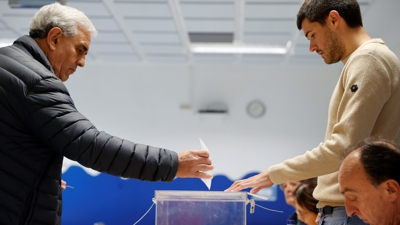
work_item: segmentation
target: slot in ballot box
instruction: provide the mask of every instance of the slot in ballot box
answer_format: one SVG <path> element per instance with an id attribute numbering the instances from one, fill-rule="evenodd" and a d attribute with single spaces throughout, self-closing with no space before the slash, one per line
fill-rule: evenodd
<path id="1" fill-rule="evenodd" d="M 247 194 L 243 192 L 204 191 L 155 191 L 155 196 L 154 201 L 156 205 L 156 225 L 222 225 L 246 225 L 246 214 Z"/>

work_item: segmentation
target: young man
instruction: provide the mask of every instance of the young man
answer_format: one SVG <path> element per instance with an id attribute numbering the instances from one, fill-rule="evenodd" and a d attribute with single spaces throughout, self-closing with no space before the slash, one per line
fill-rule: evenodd
<path id="1" fill-rule="evenodd" d="M 318 53 L 327 64 L 331 64 L 341 61 L 344 66 L 330 102 L 327 127 L 325 139 L 320 145 L 304 154 L 270 167 L 268 170 L 244 180 L 237 181 L 226 191 L 238 191 L 245 188 L 254 187 L 250 192 L 255 193 L 262 189 L 291 180 L 301 180 L 312 177 L 318 177 L 318 183 L 313 196 L 319 201 L 317 205 L 321 214 L 320 224 L 364 224 L 358 217 L 347 217 L 344 206 L 344 198 L 339 189 L 338 172 L 341 162 L 339 155 L 342 149 L 352 146 L 364 139 L 371 136 L 377 136 L 400 143 L 400 64 L 398 58 L 388 48 L 381 39 L 372 39 L 363 28 L 359 4 L 354 0 L 305 0 L 297 15 L 297 27 L 303 31 L 305 36 L 310 42 L 310 51 Z"/>
<path id="2" fill-rule="evenodd" d="M 354 151 L 349 154 L 345 159 L 342 164 L 339 171 L 339 179 L 340 189 L 345 198 L 346 213 L 350 216 L 356 215 L 368 224 L 373 225 L 395 225 L 400 224 L 400 151 L 392 143 L 383 141 L 367 141 Z"/>
<path id="3" fill-rule="evenodd" d="M 61 170 L 64 156 L 80 163 L 86 167 L 118 176 L 151 181 L 170 181 L 177 177 L 211 178 L 212 175 L 201 172 L 213 169 L 207 150 L 193 150 L 178 154 L 165 149 L 130 142 L 100 131 L 86 118 L 78 112 L 63 82 L 80 67 L 85 66 L 85 58 L 90 46 L 91 36 L 97 33 L 90 20 L 81 12 L 73 8 L 55 3 L 43 7 L 37 12 L 31 22 L 29 36 L 20 37 L 12 46 L 0 48 L 0 224 L 34 224 L 53 225 L 61 223 L 62 200 L 61 189 L 66 187 L 61 178 Z"/>

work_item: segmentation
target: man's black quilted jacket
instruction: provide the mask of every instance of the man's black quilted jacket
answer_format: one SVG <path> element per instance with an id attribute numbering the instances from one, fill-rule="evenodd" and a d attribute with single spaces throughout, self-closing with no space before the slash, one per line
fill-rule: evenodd
<path id="1" fill-rule="evenodd" d="M 175 177 L 178 166 L 178 158 L 176 153 L 168 150 L 135 143 L 115 137 L 100 131 L 86 118 L 78 112 L 65 86 L 55 75 L 47 58 L 34 40 L 27 36 L 22 36 L 11 46 L 0 48 L 0 225 L 60 224 L 62 207 L 62 197 L 60 186 L 62 162 L 64 156 L 94 170 L 123 177 L 152 181 L 170 181 Z"/>

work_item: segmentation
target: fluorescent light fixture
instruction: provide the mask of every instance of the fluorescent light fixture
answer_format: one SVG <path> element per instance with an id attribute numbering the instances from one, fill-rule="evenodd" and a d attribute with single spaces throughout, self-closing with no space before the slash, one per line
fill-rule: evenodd
<path id="1" fill-rule="evenodd" d="M 15 39 L 0 39 L 0 47 L 3 47 L 8 46 L 13 44 L 14 40 Z"/>
<path id="2" fill-rule="evenodd" d="M 196 53 L 227 54 L 286 54 L 289 49 L 285 46 L 276 46 L 264 45 L 244 44 L 240 44 L 236 43 L 232 44 L 216 43 L 212 44 L 212 43 L 198 43 L 189 45 L 192 53 Z"/>

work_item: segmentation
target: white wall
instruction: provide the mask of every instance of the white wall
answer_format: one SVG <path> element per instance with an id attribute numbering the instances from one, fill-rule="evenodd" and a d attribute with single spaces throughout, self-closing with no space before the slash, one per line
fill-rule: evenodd
<path id="1" fill-rule="evenodd" d="M 223 174 L 235 179 L 251 172 L 260 172 L 272 165 L 316 147 L 323 139 L 326 126 L 327 112 L 330 97 L 340 73 L 342 64 L 331 66 L 314 67 L 300 66 L 296 67 L 272 66 L 240 66 L 208 65 L 198 66 L 168 65 L 138 65 L 134 66 L 120 65 L 89 65 L 78 70 L 66 83 L 78 109 L 94 123 L 96 127 L 109 133 L 136 142 L 167 148 L 179 152 L 186 150 L 200 148 L 199 137 L 208 146 L 215 168 L 213 175 Z M 197 110 L 217 101 L 225 103 L 228 107 L 229 113 L 225 116 L 199 116 Z M 262 118 L 256 119 L 249 117 L 246 113 L 245 106 L 253 99 L 263 100 L 267 107 L 267 112 Z M 191 106 L 191 109 L 180 109 L 182 105 Z"/>
<path id="2" fill-rule="evenodd" d="M 376 38 L 382 38 L 385 42 L 388 47 L 400 58 L 400 23 L 399 25 L 400 15 L 399 11 L 400 7 L 400 0 L 374 0 L 371 8 L 367 11 L 365 16 L 363 16 L 363 23 L 364 27 L 371 37 Z"/>

